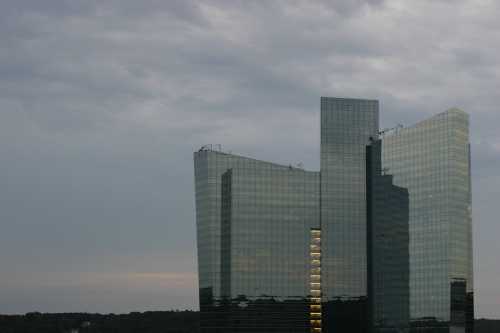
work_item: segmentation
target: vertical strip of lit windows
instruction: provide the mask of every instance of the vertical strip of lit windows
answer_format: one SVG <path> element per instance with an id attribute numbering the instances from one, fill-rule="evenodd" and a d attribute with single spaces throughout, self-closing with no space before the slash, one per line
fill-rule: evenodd
<path id="1" fill-rule="evenodd" d="M 310 255 L 310 316 L 311 332 L 315 333 L 322 332 L 322 323 L 321 319 L 322 315 L 321 300 L 322 302 L 321 293 L 321 230 L 317 228 L 311 228 Z"/>

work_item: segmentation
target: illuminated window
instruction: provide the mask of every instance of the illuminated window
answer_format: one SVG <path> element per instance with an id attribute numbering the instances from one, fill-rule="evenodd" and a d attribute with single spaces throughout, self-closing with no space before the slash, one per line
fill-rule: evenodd
<path id="1" fill-rule="evenodd" d="M 322 315 L 321 298 L 321 230 L 317 229 L 311 229 L 310 259 L 310 320 L 311 332 L 322 333 L 322 324 L 321 319 Z"/>

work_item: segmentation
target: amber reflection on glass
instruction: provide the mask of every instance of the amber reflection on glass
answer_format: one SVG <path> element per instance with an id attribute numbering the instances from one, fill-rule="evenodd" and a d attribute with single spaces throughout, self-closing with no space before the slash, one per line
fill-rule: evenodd
<path id="1" fill-rule="evenodd" d="M 322 332 L 322 324 L 321 319 L 322 315 L 321 294 L 321 230 L 318 228 L 311 228 L 310 253 L 310 316 L 311 332 L 316 333 Z"/>

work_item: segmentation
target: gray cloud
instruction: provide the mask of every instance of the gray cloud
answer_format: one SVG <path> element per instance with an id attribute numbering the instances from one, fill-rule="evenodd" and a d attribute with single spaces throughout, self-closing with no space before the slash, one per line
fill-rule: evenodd
<path id="1" fill-rule="evenodd" d="M 162 290 L 164 294 L 137 288 L 133 297 L 121 296 L 105 278 L 96 294 L 88 284 L 47 289 L 27 280 L 23 287 L 32 294 L 16 297 L 12 284 L 22 275 L 46 277 L 55 272 L 72 276 L 122 274 L 132 279 L 159 271 L 175 275 L 195 272 L 195 242 L 192 152 L 204 143 L 220 143 L 233 152 L 285 163 L 303 162 L 308 169 L 319 168 L 319 95 L 378 98 L 382 101 L 382 126 L 412 123 L 455 105 L 471 113 L 474 173 L 477 306 L 479 316 L 498 317 L 500 309 L 487 295 L 498 293 L 496 256 L 500 248 L 491 236 L 500 233 L 494 208 L 500 197 L 498 172 L 500 147 L 498 98 L 500 78 L 498 48 L 494 41 L 500 39 L 500 28 L 496 15 L 500 7 L 495 1 L 376 1 L 308 1 L 304 0 L 263 2 L 210 0 L 202 1 L 114 0 L 102 1 L 22 0 L 3 4 L 0 13 L 0 155 L 0 223 L 4 231 L 0 236 L 0 258 L 5 267 L 0 273 L 0 312 L 88 310 L 97 302 L 113 311 L 152 309 L 151 304 L 166 307 L 196 307 L 193 291 L 168 290 L 167 285 L 151 282 L 152 289 Z M 73 292 L 71 301 L 62 297 L 69 287 Z M 53 300 L 44 302 L 49 289 Z"/>

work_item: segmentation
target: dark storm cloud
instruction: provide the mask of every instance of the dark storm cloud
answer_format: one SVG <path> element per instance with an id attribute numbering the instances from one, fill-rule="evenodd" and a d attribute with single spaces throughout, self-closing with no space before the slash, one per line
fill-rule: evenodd
<path id="1" fill-rule="evenodd" d="M 499 273 L 494 256 L 500 249 L 491 236 L 500 233 L 493 210 L 500 197 L 498 169 L 500 165 L 499 100 L 500 71 L 497 46 L 493 41 L 500 40 L 500 27 L 496 15 L 500 5 L 493 1 L 295 0 L 269 1 L 110 0 L 106 1 L 20 0 L 3 3 L 0 12 L 0 201 L 0 260 L 8 269 L 0 270 L 0 312 L 87 310 L 120 311 L 178 307 L 195 307 L 195 242 L 192 152 L 204 143 L 223 143 L 227 150 L 288 164 L 302 162 L 311 170 L 319 167 L 319 95 L 377 98 L 381 101 L 382 126 L 392 126 L 400 122 L 408 125 L 455 105 L 471 113 L 472 131 L 477 288 L 479 316 L 498 316 L 500 306 L 487 297 L 499 293 L 495 278 Z M 181 279 L 187 283 L 176 288 Z"/>

